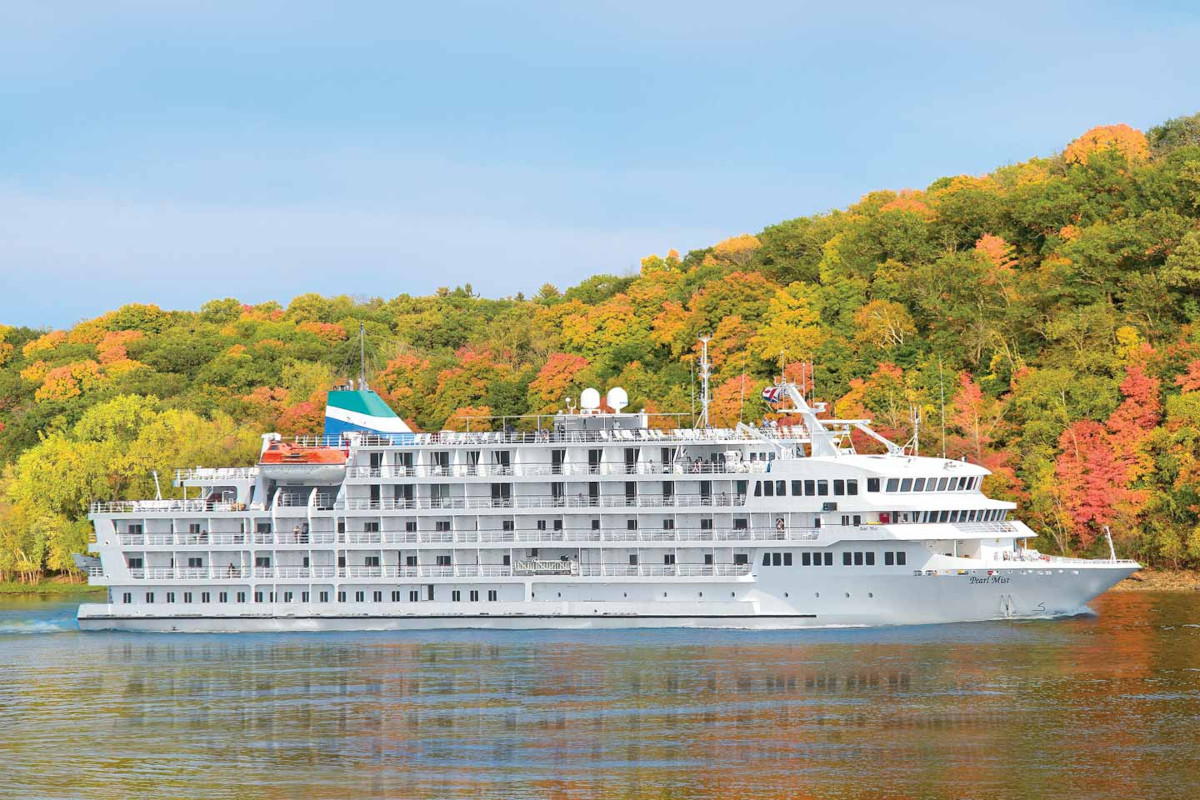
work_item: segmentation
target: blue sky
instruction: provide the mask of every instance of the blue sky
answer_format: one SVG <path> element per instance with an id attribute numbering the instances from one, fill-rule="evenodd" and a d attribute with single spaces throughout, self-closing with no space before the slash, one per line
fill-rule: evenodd
<path id="1" fill-rule="evenodd" d="M 846 205 L 872 189 L 922 187 L 943 174 L 984 173 L 994 166 L 1054 152 L 1092 125 L 1124 121 L 1141 128 L 1200 109 L 1200 13 L 1191 2 L 921 4 L 774 2 L 471 2 L 405 3 L 210 2 L 80 2 L 4 4 L 0 9 L 0 323 L 63 326 L 133 300 L 190 309 L 213 297 L 285 301 L 303 291 L 389 297 L 468 282 L 489 297 L 531 291 L 547 281 L 564 287 L 597 272 L 629 273 L 644 254 L 696 248 L 788 218 Z"/>

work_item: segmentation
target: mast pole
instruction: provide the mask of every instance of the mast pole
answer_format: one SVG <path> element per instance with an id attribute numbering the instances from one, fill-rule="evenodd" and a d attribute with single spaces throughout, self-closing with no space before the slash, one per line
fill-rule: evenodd
<path id="1" fill-rule="evenodd" d="M 708 336 L 704 336 L 699 338 L 702 345 L 701 368 L 700 374 L 702 381 L 702 392 L 701 399 L 702 409 L 699 427 L 704 428 L 709 427 L 709 406 L 710 402 L 709 389 L 709 380 L 711 373 L 710 364 L 708 358 L 708 343 L 712 337 Z"/>
<path id="2" fill-rule="evenodd" d="M 366 388 L 365 373 L 365 324 L 360 320 L 360 390 Z"/>

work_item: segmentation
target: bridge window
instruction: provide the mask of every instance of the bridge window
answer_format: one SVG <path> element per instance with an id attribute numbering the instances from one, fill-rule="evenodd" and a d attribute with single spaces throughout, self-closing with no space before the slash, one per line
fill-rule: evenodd
<path id="1" fill-rule="evenodd" d="M 808 552 L 801 553 L 801 566 L 811 566 L 811 556 L 812 554 Z"/>
<path id="2" fill-rule="evenodd" d="M 807 496 L 815 496 L 816 492 L 816 482 L 813 480 L 804 480 L 804 494 Z"/>
<path id="3" fill-rule="evenodd" d="M 824 555 L 824 566 L 833 566 L 833 554 L 830 552 L 826 552 Z"/>
<path id="4" fill-rule="evenodd" d="M 748 564 L 748 554 L 744 553 L 735 553 L 733 557 L 735 565 L 744 565 Z"/>
<path id="5" fill-rule="evenodd" d="M 774 485 L 772 481 L 766 481 L 762 482 L 763 488 L 763 492 L 766 497 L 770 497 L 774 496 Z"/>
<path id="6" fill-rule="evenodd" d="M 948 491 L 956 491 L 959 479 L 955 477 L 949 479 Z"/>
<path id="7" fill-rule="evenodd" d="M 850 496 L 858 496 L 858 483 L 857 479 L 850 479 L 846 481 L 846 493 Z"/>
<path id="8" fill-rule="evenodd" d="M 852 554 L 847 551 L 842 554 L 843 558 L 842 559 L 844 566 L 850 566 L 852 563 Z"/>
<path id="9" fill-rule="evenodd" d="M 866 566 L 875 566 L 875 552 L 866 552 L 865 554 Z"/>
<path id="10" fill-rule="evenodd" d="M 886 551 L 884 554 L 884 566 L 890 566 L 894 565 L 894 553 L 890 551 Z"/>
<path id="11" fill-rule="evenodd" d="M 864 562 L 864 554 L 861 552 L 855 552 L 853 561 L 855 566 L 862 566 Z"/>
<path id="12" fill-rule="evenodd" d="M 829 493 L 829 488 L 828 481 L 824 480 L 819 480 L 817 483 L 817 494 L 820 496 L 827 496 Z"/>
<path id="13" fill-rule="evenodd" d="M 789 552 L 783 554 L 783 566 L 793 566 L 793 554 Z"/>
<path id="14" fill-rule="evenodd" d="M 925 478 L 916 478 L 913 483 L 913 491 L 918 492 L 924 491 L 925 482 Z"/>
<path id="15" fill-rule="evenodd" d="M 791 494 L 794 496 L 803 496 L 803 482 L 799 480 L 791 480 Z"/>
<path id="16" fill-rule="evenodd" d="M 886 486 L 886 491 L 890 493 L 898 491 L 899 483 L 899 479 L 893 478 L 888 479 Z"/>
<path id="17" fill-rule="evenodd" d="M 772 566 L 782 566 L 782 554 L 777 552 L 772 554 Z"/>
<path id="18" fill-rule="evenodd" d="M 911 491 L 913 482 L 912 479 L 901 479 L 900 492 L 907 492 Z"/>
<path id="19" fill-rule="evenodd" d="M 770 553 L 764 552 L 763 555 L 762 566 L 766 567 L 771 565 L 771 557 Z"/>
<path id="20" fill-rule="evenodd" d="M 880 492 L 880 478 L 867 478 L 866 485 L 867 492 Z"/>

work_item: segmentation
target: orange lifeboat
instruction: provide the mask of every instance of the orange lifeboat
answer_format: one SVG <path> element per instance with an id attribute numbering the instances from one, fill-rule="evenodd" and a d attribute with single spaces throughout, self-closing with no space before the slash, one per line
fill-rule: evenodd
<path id="1" fill-rule="evenodd" d="M 261 454 L 259 464 L 261 474 L 266 478 L 287 483 L 327 484 L 343 482 L 347 459 L 347 452 L 333 447 L 315 447 L 296 445 L 274 440 Z"/>

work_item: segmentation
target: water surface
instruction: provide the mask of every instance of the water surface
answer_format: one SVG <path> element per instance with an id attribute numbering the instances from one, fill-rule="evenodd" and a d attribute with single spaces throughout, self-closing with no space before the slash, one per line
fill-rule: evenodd
<path id="1" fill-rule="evenodd" d="M 78 633 L 72 603 L 0 599 L 0 797 L 359 798 L 363 797 L 606 798 L 960 797 L 1195 798 L 1200 779 L 1200 594 L 1111 594 L 1093 604 L 1098 614 L 1065 620 L 809 632 L 501 632 L 215 635 Z"/>

